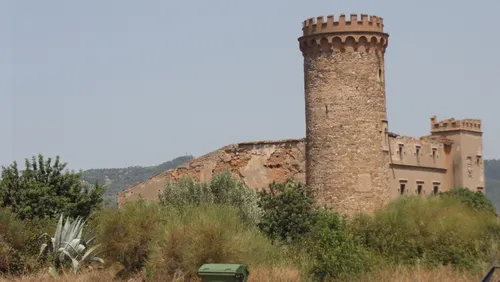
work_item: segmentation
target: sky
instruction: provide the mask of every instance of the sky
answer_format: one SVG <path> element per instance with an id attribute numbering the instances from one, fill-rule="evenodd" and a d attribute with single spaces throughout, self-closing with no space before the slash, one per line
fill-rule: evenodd
<path id="1" fill-rule="evenodd" d="M 390 36 L 385 59 L 387 105 L 390 132 L 420 137 L 429 134 L 431 115 L 439 118 L 477 118 L 482 120 L 484 159 L 500 158 L 500 124 L 497 117 L 500 111 L 498 89 L 500 78 L 499 0 L 467 1 L 396 1 L 330 1 L 265 1 L 203 0 L 181 1 L 156 0 L 140 1 L 127 0 L 45 1 L 0 0 L 0 165 L 6 165 L 40 153 L 48 157 L 60 156 L 73 169 L 102 168 L 155 165 L 185 154 L 199 156 L 235 142 L 305 137 L 305 120 L 303 62 L 297 39 L 301 34 L 302 21 L 311 17 L 356 13 L 373 14 L 384 18 L 385 30 Z"/>

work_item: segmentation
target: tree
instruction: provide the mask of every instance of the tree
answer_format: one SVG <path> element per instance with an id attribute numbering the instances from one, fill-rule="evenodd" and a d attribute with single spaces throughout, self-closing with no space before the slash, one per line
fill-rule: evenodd
<path id="1" fill-rule="evenodd" d="M 0 182 L 0 203 L 2 207 L 8 207 L 22 219 L 43 218 L 55 218 L 62 213 L 74 218 L 79 216 L 86 218 L 95 210 L 102 206 L 103 200 L 104 187 L 97 184 L 91 185 L 85 182 L 81 181 L 81 172 L 70 171 L 66 169 L 67 163 L 61 163 L 58 155 L 53 164 L 51 157 L 44 161 L 44 157 L 40 154 L 37 159 L 34 155 L 31 162 L 27 159 L 25 161 L 25 171 L 19 171 L 17 161 L 7 167 L 2 166 L 2 170 Z"/>
<path id="2" fill-rule="evenodd" d="M 470 207 L 475 210 L 481 211 L 485 211 L 495 213 L 495 209 L 491 201 L 483 194 L 479 192 L 474 192 L 466 188 L 454 188 L 449 191 L 439 194 L 443 197 L 452 197 L 457 199 L 464 204 L 468 205 Z"/>
<path id="3" fill-rule="evenodd" d="M 268 188 L 259 192 L 259 205 L 263 211 L 263 216 L 259 226 L 262 231 L 272 239 L 286 240 L 295 241 L 301 238 L 310 231 L 312 223 L 314 225 L 315 209 L 315 200 L 313 191 L 305 185 L 288 179 L 285 183 L 271 183 Z"/>

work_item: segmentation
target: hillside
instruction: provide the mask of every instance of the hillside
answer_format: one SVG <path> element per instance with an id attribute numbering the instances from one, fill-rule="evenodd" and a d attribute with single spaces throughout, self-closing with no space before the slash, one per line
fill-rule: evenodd
<path id="1" fill-rule="evenodd" d="M 500 159 L 495 159 L 491 160 L 485 160 L 485 167 L 486 189 L 486 196 L 492 201 L 495 206 L 497 213 L 500 212 Z"/>
<path id="2" fill-rule="evenodd" d="M 90 183 L 95 183 L 96 181 L 101 184 L 105 184 L 107 187 L 104 197 L 109 200 L 112 206 L 117 206 L 117 196 L 118 192 L 122 191 L 128 187 L 146 180 L 157 174 L 176 167 L 194 158 L 191 156 L 182 156 L 155 166 L 144 167 L 138 166 L 123 168 L 99 169 L 90 169 L 83 172 L 83 180 Z"/>

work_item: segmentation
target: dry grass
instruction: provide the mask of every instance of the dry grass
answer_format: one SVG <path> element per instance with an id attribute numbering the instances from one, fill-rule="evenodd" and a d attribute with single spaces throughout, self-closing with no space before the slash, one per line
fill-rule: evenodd
<path id="1" fill-rule="evenodd" d="M 250 278 L 249 276 L 248 282 L 282 282 L 297 281 L 301 281 L 300 272 L 294 268 L 280 267 L 269 268 L 265 267 L 257 267 L 250 269 L 251 271 Z"/>
<path id="2" fill-rule="evenodd" d="M 0 282 L 6 281 L 19 282 L 47 282 L 60 281 L 83 282 L 98 282 L 119 281 L 121 280 L 116 280 L 117 267 L 112 269 L 88 271 L 77 275 L 74 275 L 70 273 L 62 275 L 59 280 L 56 280 L 47 273 L 41 273 L 15 278 L 1 277 Z M 292 268 L 276 268 L 256 267 L 251 270 L 252 272 L 248 282 L 281 282 L 300 281 L 300 272 Z M 143 281 L 143 276 L 139 274 L 134 278 L 130 278 L 122 281 L 131 282 L 136 282 Z M 172 278 L 172 282 L 185 282 L 186 280 L 182 277 Z M 194 278 L 188 282 L 199 282 L 199 279 Z M 161 281 L 166 281 L 162 279 L 157 279 Z"/>
<path id="3" fill-rule="evenodd" d="M 0 278 L 0 281 L 27 282 L 39 282 L 60 281 L 83 282 L 104 282 L 113 281 L 117 272 L 116 269 L 108 269 L 106 270 L 101 270 L 87 271 L 80 274 L 75 275 L 71 273 L 68 273 L 61 275 L 60 279 L 56 280 L 51 275 L 46 272 L 39 273 L 15 278 L 4 277 Z M 139 279 L 135 281 L 140 281 Z"/>
<path id="4" fill-rule="evenodd" d="M 418 282 L 459 282 L 480 281 L 484 274 L 476 275 L 456 272 L 450 267 L 442 267 L 434 269 L 429 269 L 418 267 L 410 269 L 405 267 L 398 267 L 396 268 L 377 271 L 364 276 L 357 281 Z M 262 267 L 256 267 L 251 269 L 251 274 L 248 281 L 251 282 L 301 282 L 300 272 L 293 268 L 281 267 Z M 118 268 L 109 268 L 111 269 L 87 271 L 78 275 L 67 274 L 63 275 L 59 281 L 84 282 L 119 281 L 115 279 Z M 43 282 L 56 281 L 51 276 L 46 273 L 37 274 L 11 279 L 4 277 L 0 279 L 0 281 L 27 282 Z M 133 282 L 144 281 L 142 275 L 138 274 L 135 278 L 128 279 L 122 281 Z M 178 277 L 171 280 L 174 282 L 185 282 L 184 277 Z M 500 273 L 496 273 L 492 280 L 495 281 L 500 278 Z M 199 282 L 199 279 L 195 278 L 188 282 Z"/>
<path id="5" fill-rule="evenodd" d="M 483 274 L 475 275 L 468 273 L 462 273 L 455 271 L 450 267 L 441 267 L 433 269 L 428 269 L 421 267 L 410 268 L 404 267 L 398 267 L 391 269 L 387 269 L 373 272 L 364 276 L 364 277 L 358 281 L 386 281 L 409 282 L 433 282 L 437 281 L 442 282 L 461 282 L 480 281 L 486 272 Z M 491 281 L 495 281 L 500 278 L 500 273 L 496 273 Z"/>

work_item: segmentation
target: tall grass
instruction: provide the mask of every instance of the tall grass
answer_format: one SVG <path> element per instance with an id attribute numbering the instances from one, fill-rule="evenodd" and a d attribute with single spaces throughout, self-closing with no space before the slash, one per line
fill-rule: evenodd
<path id="1" fill-rule="evenodd" d="M 281 251 L 277 246 L 273 246 L 265 236 L 260 233 L 256 227 L 250 226 L 240 218 L 238 209 L 229 206 L 219 205 L 200 205 L 169 213 L 170 222 L 164 232 L 161 242 L 157 247 L 157 252 L 148 265 L 155 277 L 175 277 L 180 276 L 190 278 L 195 277 L 197 269 L 204 263 L 240 263 L 249 265 L 250 267 L 259 266 L 271 267 L 282 263 Z"/>
<path id="2" fill-rule="evenodd" d="M 141 270 L 148 259 L 160 233 L 163 232 L 165 226 L 168 221 L 167 215 L 161 207 L 157 203 L 147 202 L 143 200 L 139 200 L 124 205 L 121 211 L 113 209 L 104 210 L 96 215 L 94 225 L 98 227 L 97 233 L 99 242 L 104 246 L 104 254 L 110 263 L 119 262 L 123 266 L 123 270 L 120 275 L 129 275 Z"/>
<path id="3" fill-rule="evenodd" d="M 500 240 L 498 229 L 500 225 L 498 220 L 488 212 L 474 210 L 453 198 L 429 197 L 431 198 L 414 197 L 410 196 L 397 199 L 380 210 L 371 217 L 364 215 L 357 217 L 352 224 L 353 233 L 358 234 L 362 239 L 364 245 L 391 263 L 411 265 L 423 264 L 429 266 L 452 265 L 456 267 L 471 270 L 483 263 L 493 263 L 497 258 L 487 256 L 496 252 L 496 247 L 490 243 Z"/>

